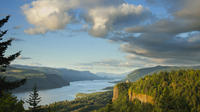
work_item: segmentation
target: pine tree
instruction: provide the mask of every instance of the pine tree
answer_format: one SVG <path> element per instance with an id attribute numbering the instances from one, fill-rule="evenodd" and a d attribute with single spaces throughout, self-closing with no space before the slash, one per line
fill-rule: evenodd
<path id="1" fill-rule="evenodd" d="M 9 39 L 5 41 L 4 42 L 2 37 L 6 34 L 8 30 L 5 30 L 3 31 L 0 29 L 0 72 L 5 72 L 7 67 L 9 66 L 11 62 L 17 58 L 20 54 L 21 51 L 18 52 L 9 56 L 5 56 L 5 53 L 8 47 L 9 45 L 10 47 L 12 40 L 13 42 L 13 39 Z M 24 79 L 23 79 L 19 81 L 12 81 L 14 82 L 7 81 L 5 76 L 0 76 L 0 97 L 4 96 L 3 95 L 3 93 L 8 92 L 8 91 L 16 88 L 24 84 L 26 80 Z M 10 16 L 6 16 L 5 18 L 0 20 L 0 27 L 1 29 L 5 23 L 9 21 L 7 20 L 11 17 Z"/>
<path id="2" fill-rule="evenodd" d="M 31 112 L 38 112 L 40 107 L 39 105 L 38 107 L 39 102 L 41 101 L 41 97 L 39 97 L 38 90 L 37 91 L 37 87 L 38 86 L 34 85 L 33 89 L 29 96 L 29 98 L 26 102 L 31 106 L 28 108 L 31 108 L 29 109 L 33 111 Z"/>
<path id="3" fill-rule="evenodd" d="M 12 96 L 12 94 L 8 91 L 14 89 L 24 84 L 26 80 L 24 79 L 17 81 L 9 82 L 11 81 L 6 80 L 6 77 L 1 75 L 0 76 L 0 112 L 24 112 L 23 101 L 21 100 L 19 101 L 16 97 Z M 7 67 L 9 66 L 11 62 L 17 58 L 20 54 L 20 51 L 16 53 L 9 56 L 5 56 L 5 53 L 8 47 L 9 46 L 10 46 L 13 39 L 9 39 L 5 41 L 3 41 L 3 37 L 7 32 L 7 30 L 2 31 L 0 28 L 0 73 L 1 72 L 5 72 Z M 0 20 L 0 27 L 1 29 L 5 23 L 9 21 L 8 20 L 10 16 L 6 16 L 5 18 Z"/>

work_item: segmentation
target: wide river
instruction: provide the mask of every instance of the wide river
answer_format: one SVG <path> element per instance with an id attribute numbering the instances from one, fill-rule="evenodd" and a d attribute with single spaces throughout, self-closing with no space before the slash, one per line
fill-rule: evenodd
<path id="1" fill-rule="evenodd" d="M 60 101 L 68 100 L 72 100 L 75 99 L 76 94 L 79 93 L 89 93 L 105 91 L 106 90 L 102 90 L 107 87 L 113 86 L 116 84 L 110 82 L 116 81 L 121 79 L 116 79 L 114 80 L 98 80 L 84 81 L 80 81 L 70 82 L 70 85 L 59 88 L 44 90 L 39 91 L 39 97 L 40 95 L 42 102 L 41 100 L 40 105 L 44 105 L 49 104 Z M 31 92 L 24 92 L 22 93 L 16 93 L 13 95 L 17 96 L 18 99 L 22 99 L 24 102 L 27 98 L 28 100 L 29 94 Z M 25 103 L 24 105 L 26 109 L 28 105 Z"/>

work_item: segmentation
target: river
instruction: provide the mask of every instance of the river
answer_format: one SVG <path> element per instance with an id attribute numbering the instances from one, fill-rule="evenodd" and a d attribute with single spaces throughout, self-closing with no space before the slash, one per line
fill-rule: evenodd
<path id="1" fill-rule="evenodd" d="M 115 79 L 113 80 L 98 80 L 80 81 L 70 82 L 70 85 L 59 88 L 45 90 L 41 90 L 39 91 L 39 95 L 41 98 L 40 106 L 41 105 L 45 105 L 60 101 L 68 100 L 72 100 L 75 99 L 76 94 L 79 93 L 89 93 L 105 91 L 106 90 L 102 90 L 107 87 L 113 86 L 116 84 L 111 82 L 119 80 L 120 79 Z M 16 98 L 23 100 L 24 102 L 27 98 L 28 100 L 29 94 L 31 92 L 23 92 L 21 93 L 17 93 L 13 94 L 18 97 Z M 29 106 L 25 103 L 24 106 L 26 108 Z"/>

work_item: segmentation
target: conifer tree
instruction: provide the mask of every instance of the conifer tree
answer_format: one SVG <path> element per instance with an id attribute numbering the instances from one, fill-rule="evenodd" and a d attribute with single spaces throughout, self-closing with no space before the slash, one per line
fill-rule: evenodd
<path id="1" fill-rule="evenodd" d="M 39 107 L 38 105 L 41 100 L 41 97 L 39 97 L 38 90 L 37 91 L 37 87 L 38 86 L 34 85 L 33 89 L 29 96 L 29 98 L 26 102 L 30 105 L 29 109 L 33 112 L 39 112 L 40 105 Z"/>
<path id="2" fill-rule="evenodd" d="M 20 54 L 21 51 L 17 52 L 17 53 L 7 56 L 5 56 L 5 53 L 8 47 L 9 46 L 10 46 L 12 41 L 14 40 L 12 39 L 10 39 L 3 41 L 3 37 L 7 32 L 9 30 L 4 30 L 4 31 L 0 29 L 0 72 L 5 72 L 7 67 L 9 66 L 11 62 L 17 58 Z M 7 81 L 5 76 L 1 76 L 0 74 L 0 97 L 4 96 L 3 95 L 3 93 L 8 92 L 8 91 L 16 88 L 24 84 L 26 80 L 24 79 L 23 79 L 19 81 L 12 81 L 14 82 Z M 9 21 L 8 20 L 10 16 L 6 16 L 6 17 L 0 20 L 0 28 L 2 28 L 5 23 Z"/>
<path id="3" fill-rule="evenodd" d="M 7 77 L 0 74 L 0 112 L 24 112 L 23 102 L 21 99 L 20 101 L 15 97 L 11 94 L 9 90 L 15 89 L 16 88 L 24 84 L 26 80 L 27 79 L 23 79 L 18 81 L 12 81 L 12 82 L 7 80 L 6 78 Z M 5 72 L 7 67 L 9 66 L 11 62 L 17 58 L 20 54 L 20 51 L 14 54 L 7 56 L 5 56 L 5 53 L 8 47 L 9 46 L 10 46 L 13 39 L 3 40 L 3 36 L 7 33 L 7 30 L 1 30 L 1 29 L 6 22 L 8 22 L 8 20 L 10 16 L 6 16 L 6 17 L 0 20 L 0 72 Z"/>

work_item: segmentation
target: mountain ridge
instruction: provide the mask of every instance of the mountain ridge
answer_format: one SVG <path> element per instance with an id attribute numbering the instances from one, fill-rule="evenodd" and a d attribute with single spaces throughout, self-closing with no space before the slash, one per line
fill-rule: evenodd
<path id="1" fill-rule="evenodd" d="M 18 88 L 13 91 L 14 92 L 21 92 L 30 91 L 35 84 L 37 85 L 39 90 L 48 89 L 58 88 L 61 87 L 66 86 L 70 84 L 70 82 L 76 81 L 91 80 L 95 80 L 106 79 L 101 77 L 100 77 L 88 71 L 80 71 L 68 69 L 60 68 L 41 67 L 34 66 L 18 65 L 11 65 L 7 70 L 5 73 L 1 73 L 2 75 L 7 77 L 7 80 L 11 81 L 26 78 L 27 80 L 27 82 L 25 84 Z"/>
<path id="2" fill-rule="evenodd" d="M 125 80 L 135 81 L 146 76 L 147 75 L 153 75 L 151 74 L 156 73 L 162 71 L 169 71 L 183 69 L 200 69 L 200 68 L 199 64 L 198 66 L 163 66 L 157 65 L 159 66 L 149 67 L 137 69 L 133 71 L 129 74 L 126 76 Z"/>

